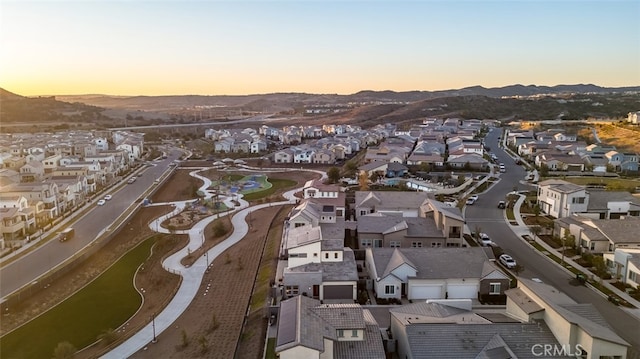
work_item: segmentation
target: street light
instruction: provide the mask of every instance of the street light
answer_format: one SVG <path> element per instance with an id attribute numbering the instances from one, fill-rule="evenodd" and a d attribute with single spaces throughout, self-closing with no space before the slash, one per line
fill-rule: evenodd
<path id="1" fill-rule="evenodd" d="M 157 341 L 156 333 L 155 328 L 155 312 L 152 316 L 152 324 L 153 336 L 152 343 L 156 343 Z"/>

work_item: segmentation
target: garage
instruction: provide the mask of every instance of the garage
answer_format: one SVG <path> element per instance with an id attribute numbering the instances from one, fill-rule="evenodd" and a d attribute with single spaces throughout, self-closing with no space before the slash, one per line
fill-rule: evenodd
<path id="1" fill-rule="evenodd" d="M 443 291 L 442 292 L 443 285 L 427 285 L 421 284 L 423 285 L 411 285 L 409 289 L 409 293 L 408 298 L 411 299 L 439 299 L 444 298 Z"/>
<path id="2" fill-rule="evenodd" d="M 327 285 L 323 287 L 323 299 L 353 299 L 353 285 Z"/>
<path id="3" fill-rule="evenodd" d="M 447 293 L 449 299 L 474 299 L 478 297 L 477 289 L 477 285 L 457 284 L 449 284 L 447 288 L 448 289 Z"/>

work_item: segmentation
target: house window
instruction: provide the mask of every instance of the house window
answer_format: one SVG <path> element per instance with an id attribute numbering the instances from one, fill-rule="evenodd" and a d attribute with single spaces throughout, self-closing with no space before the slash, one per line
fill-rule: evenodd
<path id="1" fill-rule="evenodd" d="M 400 242 L 401 241 L 390 241 L 390 247 L 393 248 L 397 248 L 401 247 Z"/>
<path id="2" fill-rule="evenodd" d="M 289 258 L 307 258 L 307 253 L 290 253 L 289 256 Z"/>
<path id="3" fill-rule="evenodd" d="M 370 239 L 362 239 L 361 242 L 361 246 L 364 247 L 371 247 L 372 245 L 372 240 Z"/>
<path id="4" fill-rule="evenodd" d="M 342 329 L 338 329 L 337 332 L 337 337 L 342 338 L 344 337 L 344 330 Z"/>
<path id="5" fill-rule="evenodd" d="M 313 257 L 318 257 L 318 253 L 313 253 Z"/>
<path id="6" fill-rule="evenodd" d="M 499 283 L 490 283 L 489 290 L 489 294 L 494 295 L 499 295 L 500 293 L 500 288 L 501 284 Z"/>
<path id="7" fill-rule="evenodd" d="M 595 243 L 596 242 L 592 241 L 590 243 L 590 250 L 592 250 L 592 252 L 595 248 Z"/>
<path id="8" fill-rule="evenodd" d="M 338 253 L 336 253 L 338 252 L 334 253 L 334 259 L 338 259 Z"/>
<path id="9" fill-rule="evenodd" d="M 460 238 L 461 236 L 461 227 L 455 226 L 453 226 L 449 228 L 449 238 Z"/>
<path id="10" fill-rule="evenodd" d="M 634 282 L 638 282 L 638 273 L 635 272 L 631 270 L 629 270 L 629 274 L 628 276 L 629 280 Z"/>
<path id="11" fill-rule="evenodd" d="M 294 226 L 296 228 L 300 227 L 304 225 L 304 223 L 295 223 Z"/>
<path id="12" fill-rule="evenodd" d="M 351 336 L 355 338 L 356 337 L 358 337 L 358 330 L 352 330 Z"/>
<path id="13" fill-rule="evenodd" d="M 299 288 L 296 284 L 295 286 L 285 286 L 285 289 L 287 296 L 294 296 L 299 294 Z"/>
<path id="14" fill-rule="evenodd" d="M 585 197 L 575 197 L 573 198 L 572 199 L 572 203 L 575 204 L 584 204 L 585 202 Z"/>
<path id="15" fill-rule="evenodd" d="M 431 246 L 432 248 L 441 247 L 441 243 L 437 242 L 431 242 Z"/>
<path id="16" fill-rule="evenodd" d="M 422 242 L 412 242 L 411 246 L 413 247 L 411 248 L 422 248 L 423 246 Z"/>
<path id="17" fill-rule="evenodd" d="M 394 295 L 395 293 L 395 285 L 385 285 L 385 294 L 390 295 Z"/>
<path id="18" fill-rule="evenodd" d="M 367 213 L 367 211 L 365 210 L 361 210 L 360 213 L 360 215 L 366 215 Z"/>
<path id="19" fill-rule="evenodd" d="M 329 253 L 325 253 L 325 259 L 328 259 L 329 257 Z"/>

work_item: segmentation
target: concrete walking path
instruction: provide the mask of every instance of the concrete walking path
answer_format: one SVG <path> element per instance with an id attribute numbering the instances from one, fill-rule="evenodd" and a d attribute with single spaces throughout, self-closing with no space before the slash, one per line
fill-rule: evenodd
<path id="1" fill-rule="evenodd" d="M 179 251 L 164 260 L 162 265 L 165 270 L 183 277 L 178 291 L 166 307 L 156 316 L 154 320 L 124 342 L 106 354 L 101 358 L 114 359 L 127 358 L 153 342 L 155 332 L 156 337 L 176 321 L 194 299 L 199 289 L 204 275 L 209 265 L 226 250 L 241 240 L 248 232 L 247 215 L 252 212 L 269 207 L 291 204 L 295 204 L 298 199 L 293 195 L 303 188 L 297 188 L 283 193 L 286 201 L 267 203 L 249 207 L 247 202 L 239 198 L 240 205 L 227 212 L 208 217 L 198 222 L 189 230 L 175 231 L 175 233 L 189 234 L 189 243 Z M 191 267 L 186 267 L 181 264 L 182 259 L 203 245 L 204 241 L 203 233 L 206 226 L 217 218 L 235 212 L 232 218 L 233 232 L 227 239 L 210 249 L 193 263 Z M 167 203 L 157 203 L 152 205 L 162 205 L 173 204 L 176 208 L 170 213 L 151 222 L 150 229 L 164 233 L 170 232 L 159 225 L 163 221 L 181 212 L 189 202 L 194 202 L 192 200 Z M 205 184 L 199 188 L 208 198 L 214 194 L 207 191 L 212 181 L 194 172 L 190 173 L 203 180 Z M 313 170 L 306 170 L 322 174 L 323 179 L 327 177 L 325 172 Z M 231 199 L 227 197 L 225 204 L 229 201 L 229 205 L 233 206 Z M 250 168 L 246 169 L 264 171 L 264 169 Z"/>

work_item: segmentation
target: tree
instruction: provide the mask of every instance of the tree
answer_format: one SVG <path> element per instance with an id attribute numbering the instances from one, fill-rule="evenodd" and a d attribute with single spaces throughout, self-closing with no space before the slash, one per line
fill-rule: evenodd
<path id="1" fill-rule="evenodd" d="M 461 186 L 463 183 L 464 185 L 464 183 L 466 179 L 464 175 L 459 175 L 457 179 L 457 186 Z"/>
<path id="2" fill-rule="evenodd" d="M 362 191 L 366 191 L 369 189 L 369 185 L 368 183 L 369 179 L 366 173 L 367 172 L 361 172 L 358 179 L 359 181 L 360 190 Z"/>
<path id="3" fill-rule="evenodd" d="M 431 166 L 430 164 L 425 162 L 421 162 L 419 167 L 420 171 L 425 172 L 431 172 Z"/>
<path id="4" fill-rule="evenodd" d="M 547 177 L 549 174 L 549 168 L 546 164 L 542 164 L 540 167 L 540 175 L 543 177 Z"/>
<path id="5" fill-rule="evenodd" d="M 541 232 L 541 227 L 537 225 L 534 225 L 529 227 L 530 231 L 534 236 L 535 237 L 539 236 Z"/>
<path id="6" fill-rule="evenodd" d="M 74 357 L 77 350 L 70 342 L 65 341 L 57 344 L 56 348 L 54 349 L 53 358 L 56 359 L 69 359 Z"/>
<path id="7" fill-rule="evenodd" d="M 340 179 L 340 172 L 339 168 L 335 167 L 331 167 L 327 172 L 328 180 L 329 178 L 330 183 L 337 183 Z"/>

